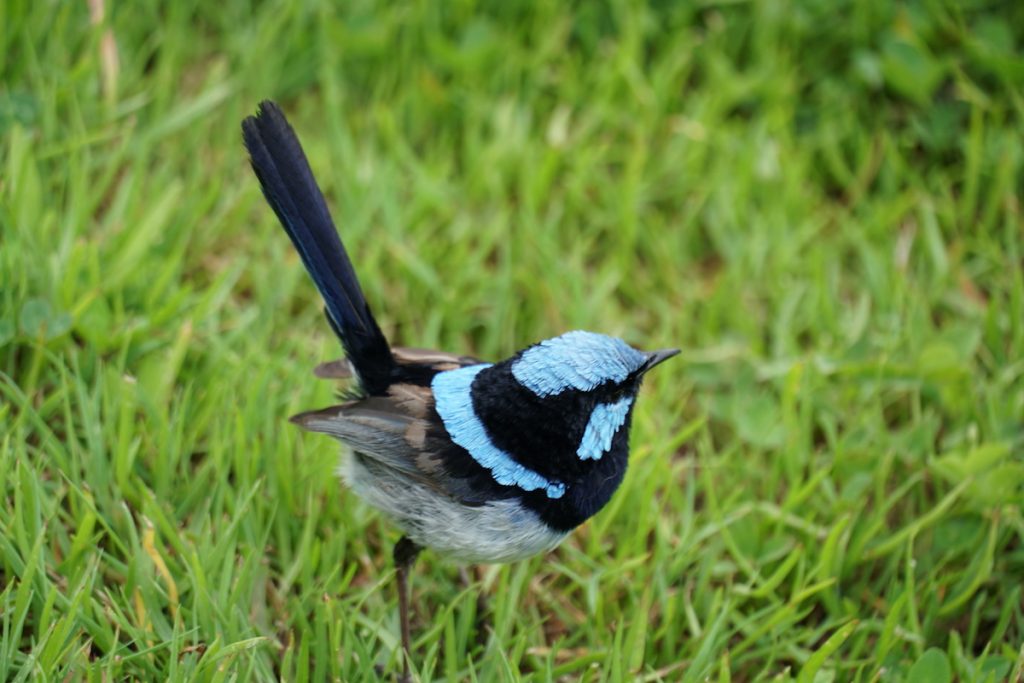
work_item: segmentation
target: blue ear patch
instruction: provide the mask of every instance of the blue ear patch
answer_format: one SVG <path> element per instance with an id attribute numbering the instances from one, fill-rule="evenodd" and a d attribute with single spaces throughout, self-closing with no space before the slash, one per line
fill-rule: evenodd
<path id="1" fill-rule="evenodd" d="M 497 447 L 491 442 L 484 425 L 474 411 L 471 392 L 472 383 L 476 376 L 491 365 L 481 364 L 437 373 L 431 383 L 437 410 L 452 441 L 466 450 L 476 462 L 489 471 L 496 482 L 503 485 L 516 486 L 526 491 L 545 490 L 547 497 L 556 499 L 565 494 L 565 484 L 553 481 L 515 461 L 508 453 Z"/>
<path id="2" fill-rule="evenodd" d="M 540 397 L 555 395 L 570 389 L 588 391 L 607 381 L 622 382 L 630 374 L 641 368 L 646 361 L 646 356 L 619 339 L 596 333 L 581 331 L 573 331 L 542 342 L 525 350 L 512 365 L 512 374 L 519 383 Z"/>
<path id="3" fill-rule="evenodd" d="M 600 403 L 593 409 L 577 451 L 577 456 L 584 460 L 589 459 L 598 460 L 611 448 L 612 440 L 617 431 L 622 427 L 625 422 L 633 401 L 633 396 L 627 396 L 614 403 Z"/>

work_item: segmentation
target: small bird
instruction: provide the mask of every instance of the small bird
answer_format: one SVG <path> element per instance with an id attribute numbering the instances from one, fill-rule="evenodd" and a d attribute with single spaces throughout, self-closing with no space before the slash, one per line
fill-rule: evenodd
<path id="1" fill-rule="evenodd" d="M 410 653 L 408 574 L 417 555 L 424 547 L 463 563 L 507 563 L 548 551 L 605 505 L 622 481 L 627 467 L 631 418 L 643 377 L 651 369 L 679 352 L 675 349 L 641 352 L 619 339 L 588 331 L 572 331 L 533 345 L 500 362 L 488 363 L 467 355 L 391 346 L 374 318 L 297 137 L 277 104 L 265 100 L 242 124 L 244 142 L 263 193 L 285 229 L 323 299 L 327 321 L 340 340 L 346 359 L 321 364 L 314 372 L 318 377 L 352 382 L 343 404 L 298 414 L 290 419 L 306 430 L 328 434 L 349 447 L 343 452 L 340 477 L 360 498 L 389 517 L 405 533 L 393 549 L 398 591 L 404 680 L 408 680 Z"/>

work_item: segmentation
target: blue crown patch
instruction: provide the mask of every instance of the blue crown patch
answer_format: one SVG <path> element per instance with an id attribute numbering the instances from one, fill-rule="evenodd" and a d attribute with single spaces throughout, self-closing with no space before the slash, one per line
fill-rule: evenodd
<path id="1" fill-rule="evenodd" d="M 570 389 L 589 391 L 607 381 L 622 382 L 632 373 L 641 368 L 646 361 L 646 356 L 619 339 L 601 334 L 583 331 L 573 331 L 542 342 L 524 351 L 512 365 L 512 374 L 520 384 L 541 397 L 555 395 Z"/>

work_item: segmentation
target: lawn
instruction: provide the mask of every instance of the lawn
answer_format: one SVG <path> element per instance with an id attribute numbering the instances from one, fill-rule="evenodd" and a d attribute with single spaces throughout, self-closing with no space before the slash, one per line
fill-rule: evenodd
<path id="1" fill-rule="evenodd" d="M 630 471 L 611 504 L 553 553 L 513 565 L 480 568 L 466 587 L 452 564 L 425 552 L 413 577 L 415 662 L 421 681 L 1021 681 L 1024 677 L 1024 170 L 1024 3 L 832 2 L 562 3 L 198 2 L 104 3 L 4 1 L 0 42 L 0 681 L 363 681 L 399 671 L 397 611 L 389 553 L 398 532 L 336 483 L 337 445 L 286 422 L 292 413 L 329 404 L 339 387 L 311 376 L 313 366 L 340 355 L 314 289 L 249 171 L 238 124 L 264 97 L 279 100 L 300 134 L 381 325 L 394 342 L 501 358 L 534 341 L 580 327 L 617 335 L 642 348 L 680 346 L 684 352 L 651 375 L 637 403 Z"/>

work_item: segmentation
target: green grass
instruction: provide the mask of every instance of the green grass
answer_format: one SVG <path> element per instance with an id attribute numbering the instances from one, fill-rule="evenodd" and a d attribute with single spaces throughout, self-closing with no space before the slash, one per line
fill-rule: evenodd
<path id="1" fill-rule="evenodd" d="M 322 2 L 111 3 L 106 24 L 91 27 L 87 4 L 6 0 L 0 42 L 0 680 L 367 680 L 398 669 L 396 608 L 388 553 L 397 533 L 333 479 L 338 450 L 329 438 L 299 433 L 286 416 L 331 402 L 334 386 L 311 378 L 311 367 L 338 354 L 313 289 L 248 170 L 238 124 L 266 96 L 281 101 L 302 137 L 383 327 L 397 342 L 502 357 L 533 341 L 579 327 L 620 335 L 640 347 L 683 346 L 683 355 L 652 374 L 637 407 L 630 474 L 609 506 L 548 557 L 483 570 L 468 590 L 443 560 L 427 552 L 414 575 L 416 662 L 422 680 L 1021 681 L 1024 668 L 1024 222 L 1024 4 L 858 2 L 639 4 L 489 3 L 356 3 L 344 10 Z M 489 629 L 476 632 L 476 593 L 490 596 Z M 117 43 L 118 69 L 103 61 L 104 31 Z"/>

